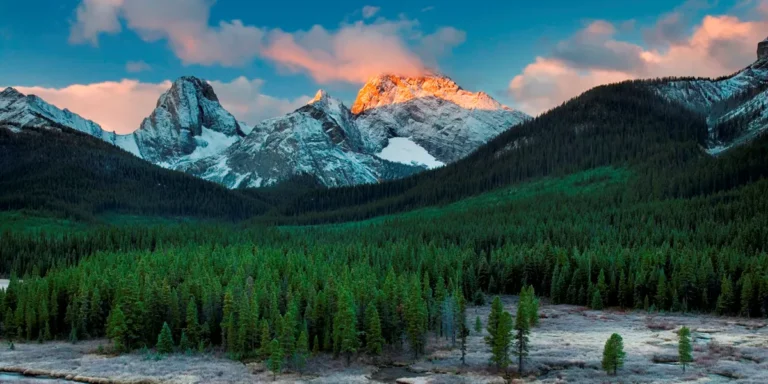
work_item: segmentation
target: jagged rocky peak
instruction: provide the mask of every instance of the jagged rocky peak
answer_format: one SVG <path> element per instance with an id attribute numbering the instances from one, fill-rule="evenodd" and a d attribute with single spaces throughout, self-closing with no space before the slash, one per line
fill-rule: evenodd
<path id="1" fill-rule="evenodd" d="M 152 114 L 142 122 L 141 126 L 135 133 L 137 144 L 142 157 L 155 163 L 174 168 L 179 162 L 188 161 L 218 153 L 245 135 L 236 118 L 222 107 L 212 87 L 207 81 L 191 76 L 185 76 L 174 81 L 170 89 L 161 95 Z"/>
<path id="2" fill-rule="evenodd" d="M 757 49 L 758 60 L 768 60 L 768 38 L 766 38 L 766 39 L 758 43 L 758 51 Z"/>
<path id="3" fill-rule="evenodd" d="M 351 111 L 355 114 L 359 114 L 368 110 L 388 105 L 404 103 L 414 99 L 423 98 L 438 98 L 454 103 L 465 109 L 499 110 L 508 108 L 499 103 L 484 92 L 470 92 L 461 88 L 458 84 L 448 77 L 440 74 L 431 73 L 416 77 L 408 77 L 390 74 L 385 74 L 371 78 L 359 92 Z"/>
<path id="4" fill-rule="evenodd" d="M 0 93 L 0 97 L 4 98 L 8 98 L 12 97 L 15 98 L 20 97 L 24 97 L 24 95 L 12 87 L 7 87 L 1 92 Z"/>
<path id="5" fill-rule="evenodd" d="M 157 122 L 157 118 L 168 117 L 173 120 L 173 128 L 188 130 L 195 136 L 202 134 L 202 127 L 228 135 L 243 134 L 236 119 L 220 105 L 219 100 L 212 87 L 208 82 L 193 76 L 185 76 L 174 81 L 170 89 L 159 97 L 154 113 L 141 125 L 143 130 L 148 123 Z"/>

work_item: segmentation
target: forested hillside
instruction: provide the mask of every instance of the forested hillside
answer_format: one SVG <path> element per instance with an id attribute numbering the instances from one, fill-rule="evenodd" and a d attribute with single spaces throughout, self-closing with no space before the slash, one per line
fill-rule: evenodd
<path id="1" fill-rule="evenodd" d="M 210 217 L 230 220 L 245 219 L 265 212 L 269 206 L 252 195 L 246 195 L 197 178 L 157 167 L 107 143 L 64 127 L 54 127 L 50 129 L 24 128 L 17 132 L 8 127 L 0 127 L 0 210 L 8 210 L 25 208 L 50 211 L 83 220 L 94 220 L 94 216 L 107 212 L 119 212 L 150 215 Z"/>
<path id="2" fill-rule="evenodd" d="M 594 89 L 529 122 L 507 131 L 464 160 L 437 170 L 421 174 L 402 180 L 379 184 L 315 191 L 285 204 L 280 210 L 288 217 L 301 216 L 301 222 L 320 222 L 354 220 L 448 202 L 511 184 L 544 176 L 556 176 L 607 165 L 630 166 L 644 165 L 656 168 L 661 163 L 665 169 L 672 171 L 703 155 L 699 145 L 706 140 L 707 126 L 703 117 L 661 98 L 639 82 L 627 82 Z"/>
<path id="3" fill-rule="evenodd" d="M 192 231 L 128 233 L 116 229 L 85 234 L 69 243 L 39 236 L 2 234 L 0 249 L 25 250 L 52 243 L 57 254 L 83 254 L 83 261 L 63 260 L 51 269 L 51 255 L 28 252 L 14 266 L 31 272 L 12 282 L 1 303 L 3 337 L 34 339 L 109 337 L 123 350 L 152 345 L 166 322 L 183 350 L 223 345 L 234 357 L 266 357 L 271 339 L 277 339 L 288 357 L 296 350 L 298 339 L 306 338 L 309 348 L 348 356 L 369 351 L 370 318 L 377 318 L 385 348 L 407 348 L 418 354 L 428 331 L 451 338 L 455 329 L 454 311 L 464 301 L 483 301 L 486 294 L 515 293 L 528 284 L 557 303 L 662 310 L 708 312 L 756 317 L 768 315 L 768 201 L 766 180 L 704 197 L 639 200 L 632 197 L 632 170 L 603 168 L 567 177 L 544 180 L 483 195 L 454 204 L 366 222 L 313 227 L 259 228 L 244 231 L 200 227 Z"/>

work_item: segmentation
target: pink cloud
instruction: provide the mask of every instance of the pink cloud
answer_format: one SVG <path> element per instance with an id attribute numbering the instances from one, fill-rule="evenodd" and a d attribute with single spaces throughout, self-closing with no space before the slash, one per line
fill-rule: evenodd
<path id="1" fill-rule="evenodd" d="M 143 119 L 151 114 L 160 95 L 170 88 L 171 82 L 167 80 L 159 83 L 144 83 L 134 80 L 125 79 L 118 82 L 104 82 L 88 84 L 77 84 L 59 88 L 14 86 L 20 93 L 36 95 L 61 109 L 65 108 L 97 123 L 104 129 L 122 134 L 131 133 L 139 127 Z M 210 81 L 224 107 L 240 120 L 253 124 L 267 118 L 275 117 L 294 110 L 304 104 L 310 99 L 307 95 L 291 100 L 280 99 L 266 95 L 261 92 L 263 81 L 259 79 L 248 80 L 244 77 L 239 77 L 230 82 Z"/>
<path id="2" fill-rule="evenodd" d="M 106 82 L 81 85 L 77 84 L 61 88 L 29 87 L 14 87 L 24 94 L 33 94 L 58 107 L 67 109 L 101 125 L 103 129 L 120 133 L 129 133 L 138 128 L 142 120 L 152 112 L 159 96 L 170 87 L 171 83 L 167 81 L 156 84 L 141 83 L 134 80 L 123 80 L 119 82 Z"/>
<path id="3" fill-rule="evenodd" d="M 705 16 L 687 36 L 680 37 L 669 31 L 669 25 L 675 20 L 666 14 L 657 26 L 662 25 L 668 32 L 646 33 L 654 37 L 654 45 L 664 40 L 665 46 L 657 48 L 649 48 L 617 39 L 614 25 L 604 21 L 597 21 L 580 30 L 571 38 L 557 44 L 551 56 L 539 57 L 510 81 L 509 92 L 521 109 L 533 114 L 537 114 L 549 109 L 598 85 L 631 79 L 673 76 L 691 76 L 714 77 L 730 74 L 743 68 L 756 60 L 756 46 L 768 33 L 768 7 L 768 2 L 764 1 L 756 5 L 753 14 L 757 16 L 755 20 L 744 20 L 731 15 Z M 666 40 L 659 36 L 670 36 Z"/>
<path id="4" fill-rule="evenodd" d="M 357 83 L 363 82 L 372 76 L 383 73 L 395 73 L 403 75 L 418 75 L 424 72 L 426 68 L 421 58 L 408 47 L 398 33 L 411 30 L 413 26 L 408 20 L 396 22 L 382 22 L 371 24 L 360 22 L 343 26 L 337 31 L 329 31 L 321 26 L 315 26 L 307 32 L 289 33 L 273 31 L 263 54 L 281 67 L 293 72 L 306 71 L 319 83 L 338 81 Z"/>
<path id="5" fill-rule="evenodd" d="M 76 20 L 71 27 L 71 43 L 90 43 L 96 45 L 101 34 L 112 34 L 120 32 L 120 21 L 146 41 L 167 40 L 172 51 L 186 64 L 237 66 L 244 65 L 257 58 L 273 61 L 277 66 L 290 72 L 305 72 L 321 83 L 339 81 L 358 83 L 383 72 L 410 74 L 423 73 L 427 65 L 434 66 L 438 57 L 449 54 L 453 47 L 464 42 L 466 33 L 451 27 L 440 28 L 430 34 L 421 30 L 418 22 L 404 17 L 394 20 L 378 18 L 374 21 L 360 21 L 342 24 L 333 31 L 317 25 L 306 31 L 286 32 L 281 30 L 246 25 L 240 20 L 222 21 L 215 25 L 209 25 L 210 7 L 214 4 L 209 0 L 83 0 L 76 12 Z M 361 14 L 366 20 L 375 17 L 378 7 L 366 6 Z"/>

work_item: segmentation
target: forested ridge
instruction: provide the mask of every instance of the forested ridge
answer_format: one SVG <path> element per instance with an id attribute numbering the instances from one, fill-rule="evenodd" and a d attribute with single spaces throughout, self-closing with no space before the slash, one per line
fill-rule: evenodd
<path id="1" fill-rule="evenodd" d="M 700 312 L 755 317 L 768 317 L 768 136 L 714 158 L 701 151 L 708 129 L 701 116 L 664 101 L 633 82 L 596 89 L 531 122 L 507 132 L 466 159 L 442 169 L 387 184 L 315 191 L 310 180 L 295 179 L 299 194 L 276 188 L 265 194 L 240 190 L 278 207 L 255 223 L 146 228 L 142 231 L 109 226 L 73 235 L 4 233 L 0 236 L 0 274 L 15 274 L 7 291 L 0 293 L 0 322 L 3 337 L 39 340 L 108 336 L 120 351 L 154 345 L 165 324 L 181 350 L 224 348 L 235 358 L 276 356 L 290 360 L 301 346 L 348 357 L 358 353 L 377 354 L 378 346 L 422 352 L 427 334 L 455 338 L 462 302 L 482 302 L 488 294 L 516 294 L 527 285 L 556 303 L 662 311 Z M 344 223 L 283 227 L 265 225 L 275 223 Z M 362 222 L 344 222 L 384 216 Z"/>
<path id="2" fill-rule="evenodd" d="M 0 210 L 31 209 L 50 211 L 67 217 L 94 221 L 99 214 L 107 212 L 124 212 L 147 215 L 188 216 L 219 218 L 225 220 L 242 220 L 267 211 L 269 205 L 251 194 L 247 195 L 185 174 L 164 169 L 142 160 L 112 145 L 82 133 L 63 127 L 52 127 L 48 129 L 23 128 L 23 132 L 17 133 L 0 126 Z"/>

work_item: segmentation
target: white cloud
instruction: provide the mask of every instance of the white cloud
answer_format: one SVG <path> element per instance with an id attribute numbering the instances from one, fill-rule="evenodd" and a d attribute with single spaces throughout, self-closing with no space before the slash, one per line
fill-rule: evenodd
<path id="1" fill-rule="evenodd" d="M 239 120 L 246 122 L 253 125 L 263 120 L 283 115 L 292 112 L 306 104 L 312 98 L 304 95 L 294 99 L 282 99 L 267 95 L 261 92 L 264 81 L 260 79 L 254 79 L 250 80 L 241 76 L 229 82 L 210 81 L 222 105 Z"/>

